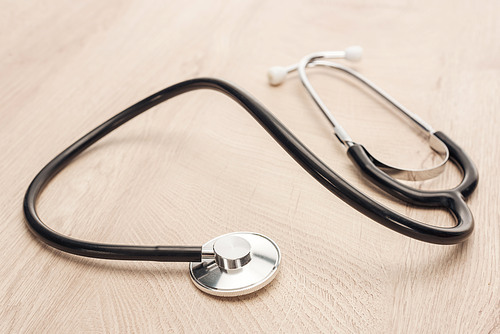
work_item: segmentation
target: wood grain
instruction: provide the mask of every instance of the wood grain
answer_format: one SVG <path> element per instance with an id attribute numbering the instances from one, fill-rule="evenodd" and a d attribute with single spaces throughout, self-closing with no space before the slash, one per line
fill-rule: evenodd
<path id="1" fill-rule="evenodd" d="M 2 1 L 0 12 L 0 157 L 0 262 L 0 332 L 202 332 L 374 332 L 479 333 L 500 332 L 499 265 L 500 245 L 498 191 L 499 178 L 500 30 L 498 1 L 295 1 L 284 3 L 265 1 L 231 2 L 216 1 L 55 1 Z M 267 85 L 265 72 L 270 65 L 290 65 L 309 52 L 342 48 L 356 43 L 365 46 L 365 59 L 355 67 L 437 128 L 452 136 L 472 157 L 480 172 L 479 188 L 469 200 L 478 227 L 469 241 L 457 246 L 438 246 L 415 241 L 386 229 L 350 208 L 307 175 L 239 106 L 218 93 L 205 91 L 186 94 L 156 107 L 97 143 L 58 175 L 41 196 L 39 214 L 52 228 L 75 237 L 104 242 L 140 244 L 201 244 L 220 234 L 247 229 L 268 235 L 279 244 L 283 253 L 282 269 L 273 284 L 253 295 L 230 299 L 215 298 L 199 292 L 189 280 L 186 264 L 118 262 L 82 258 L 58 252 L 38 242 L 27 230 L 22 213 L 22 197 L 31 179 L 51 158 L 95 126 L 135 102 L 171 84 L 197 76 L 215 76 L 235 82 L 258 98 L 317 154 L 351 182 L 389 206 L 417 219 L 443 226 L 454 223 L 445 211 L 418 209 L 388 198 L 361 179 L 295 76 L 276 89 Z M 311 79 L 350 135 L 382 159 L 406 167 L 432 164 L 436 159 L 423 140 L 383 104 L 336 73 L 311 70 Z M 452 186 L 460 180 L 458 171 L 450 167 L 442 177 L 415 185 L 430 190 Z"/>

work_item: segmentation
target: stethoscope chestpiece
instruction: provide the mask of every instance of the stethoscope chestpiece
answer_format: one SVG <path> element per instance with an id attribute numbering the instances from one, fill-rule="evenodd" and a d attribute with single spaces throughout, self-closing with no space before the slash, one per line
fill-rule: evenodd
<path id="1" fill-rule="evenodd" d="M 202 248 L 203 257 L 202 262 L 190 262 L 190 275 L 195 286 L 204 292 L 217 296 L 231 297 L 249 294 L 262 288 L 271 282 L 277 274 L 281 258 L 281 253 L 276 243 L 267 237 L 257 233 L 247 232 L 236 232 L 223 235 L 209 241 Z"/>

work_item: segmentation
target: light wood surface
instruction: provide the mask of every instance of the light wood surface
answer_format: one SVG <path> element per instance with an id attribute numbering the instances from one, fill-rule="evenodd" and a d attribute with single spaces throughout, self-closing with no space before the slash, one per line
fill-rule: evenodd
<path id="1" fill-rule="evenodd" d="M 496 1 L 240 1 L 2 1 L 0 12 L 0 247 L 0 333 L 159 332 L 217 333 L 224 332 L 373 332 L 482 333 L 499 332 L 499 177 L 500 3 Z M 311 52 L 343 48 L 353 44 L 364 45 L 365 58 L 353 66 L 435 127 L 456 140 L 476 163 L 480 173 L 479 187 L 468 202 L 475 216 L 476 230 L 468 242 L 454 246 L 432 245 L 410 239 L 378 225 L 331 194 L 299 167 L 243 109 L 222 95 L 211 91 L 191 92 L 154 108 L 100 141 L 59 174 L 45 190 L 38 205 L 41 216 L 53 229 L 75 237 L 102 242 L 141 244 L 201 244 L 218 235 L 247 229 L 268 235 L 280 245 L 283 255 L 281 271 L 270 286 L 249 296 L 230 299 L 215 298 L 199 292 L 190 281 L 186 264 L 121 262 L 81 258 L 59 252 L 37 241 L 25 226 L 21 202 L 30 180 L 51 158 L 94 127 L 135 102 L 171 84 L 194 77 L 212 76 L 230 80 L 253 94 L 315 152 L 344 177 L 385 204 L 417 219 L 443 226 L 454 224 L 448 212 L 420 209 L 389 199 L 362 179 L 294 74 L 279 88 L 268 87 L 265 73 L 271 65 L 289 65 Z M 428 166 L 437 160 L 424 141 L 387 107 L 337 73 L 311 70 L 311 80 L 351 136 L 383 160 L 408 167 Z M 429 190 L 450 187 L 461 179 L 456 169 L 449 167 L 442 177 L 415 185 Z"/>

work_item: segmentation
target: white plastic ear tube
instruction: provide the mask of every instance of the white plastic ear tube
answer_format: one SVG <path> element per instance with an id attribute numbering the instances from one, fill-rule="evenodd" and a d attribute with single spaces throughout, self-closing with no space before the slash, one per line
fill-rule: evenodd
<path id="1" fill-rule="evenodd" d="M 318 59 L 323 58 L 328 59 L 345 59 L 349 61 L 356 62 L 361 60 L 362 56 L 363 50 L 361 46 L 351 46 L 342 51 L 325 52 L 319 57 L 315 54 L 307 56 L 311 59 Z M 273 86 L 277 86 L 281 84 L 285 80 L 286 76 L 289 72 L 295 71 L 299 65 L 288 66 L 290 67 L 275 66 L 270 68 L 267 73 L 268 79 L 269 84 Z M 314 66 L 314 61 L 310 63 Z"/>
<path id="2" fill-rule="evenodd" d="M 274 66 L 269 69 L 267 74 L 269 83 L 274 86 L 280 85 L 285 79 L 288 72 L 287 68 L 279 66 Z"/>
<path id="3" fill-rule="evenodd" d="M 361 46 L 351 46 L 345 49 L 345 59 L 351 61 L 360 61 L 362 57 L 363 50 Z"/>

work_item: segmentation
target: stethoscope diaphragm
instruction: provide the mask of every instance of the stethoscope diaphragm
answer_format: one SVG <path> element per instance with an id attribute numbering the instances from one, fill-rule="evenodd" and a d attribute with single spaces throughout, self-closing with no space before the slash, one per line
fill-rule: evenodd
<path id="1" fill-rule="evenodd" d="M 191 278 L 196 287 L 205 292 L 212 295 L 229 297 L 245 295 L 256 291 L 270 283 L 277 274 L 281 258 L 281 254 L 279 248 L 274 241 L 261 234 L 249 232 L 236 232 L 223 235 L 209 241 L 202 247 L 204 259 L 200 262 L 191 262 L 189 267 Z"/>

